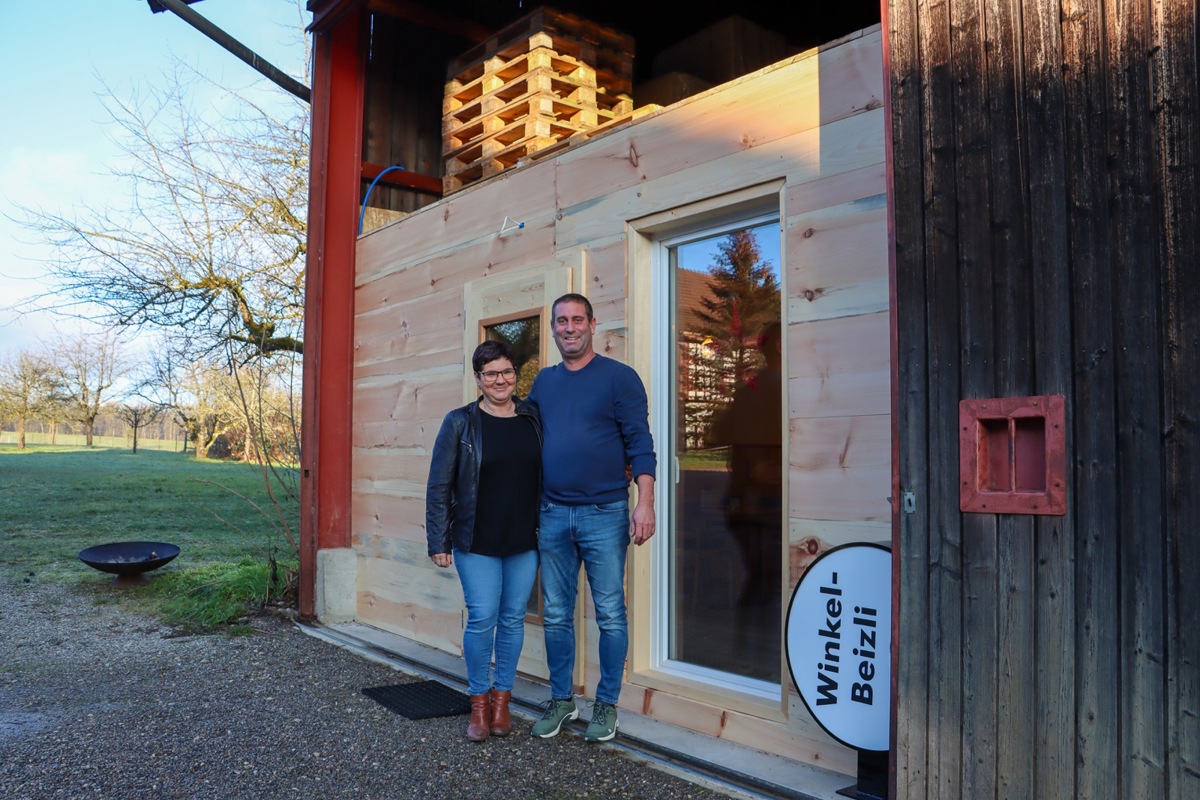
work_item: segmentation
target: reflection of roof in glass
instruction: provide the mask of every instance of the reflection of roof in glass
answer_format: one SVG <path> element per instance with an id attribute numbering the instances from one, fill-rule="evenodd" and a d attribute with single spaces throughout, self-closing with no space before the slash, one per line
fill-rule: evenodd
<path id="1" fill-rule="evenodd" d="M 712 277 L 708 273 L 678 268 L 676 272 L 676 302 L 678 329 L 684 332 L 696 330 L 701 327 L 699 313 L 705 311 L 704 300 L 716 300 L 711 288 Z"/>

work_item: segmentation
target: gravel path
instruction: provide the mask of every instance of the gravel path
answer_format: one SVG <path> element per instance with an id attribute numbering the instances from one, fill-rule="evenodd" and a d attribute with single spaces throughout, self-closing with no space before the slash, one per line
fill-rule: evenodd
<path id="1" fill-rule="evenodd" d="M 604 745 L 587 745 L 575 734 L 540 741 L 527 736 L 530 721 L 514 717 L 514 735 L 475 745 L 464 740 L 465 717 L 410 721 L 360 694 L 363 687 L 419 680 L 304 634 L 285 620 L 266 616 L 252 621 L 257 634 L 235 638 L 224 635 L 183 636 L 150 620 L 95 601 L 108 587 L 66 587 L 0 582 L 0 798 L 17 799 L 186 798 L 443 798 L 447 800 L 553 798 L 717 798 L 722 796 L 633 760 Z"/>

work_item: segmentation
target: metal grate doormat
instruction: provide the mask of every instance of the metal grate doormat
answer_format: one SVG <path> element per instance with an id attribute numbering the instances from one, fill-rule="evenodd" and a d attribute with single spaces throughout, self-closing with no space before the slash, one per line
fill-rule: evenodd
<path id="1" fill-rule="evenodd" d="M 470 712 L 470 701 L 468 696 L 437 681 L 428 680 L 415 682 L 384 686 L 363 688 L 362 693 L 389 709 L 411 720 L 425 719 L 466 714 Z"/>

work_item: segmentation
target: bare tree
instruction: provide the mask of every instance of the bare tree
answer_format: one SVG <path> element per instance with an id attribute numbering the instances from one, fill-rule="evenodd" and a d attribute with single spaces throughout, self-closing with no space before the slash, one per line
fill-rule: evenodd
<path id="1" fill-rule="evenodd" d="M 110 330 L 99 333 L 78 335 L 70 338 L 60 338 L 52 349 L 53 363 L 63 390 L 70 416 L 84 426 L 87 446 L 93 446 L 93 433 L 96 419 L 104 408 L 105 396 L 128 369 L 117 335 Z"/>
<path id="2" fill-rule="evenodd" d="M 139 395 L 160 408 L 163 414 L 169 414 L 173 422 L 184 432 L 183 451 L 187 452 L 187 444 L 191 439 L 192 426 L 195 421 L 191 412 L 192 405 L 184 386 L 186 367 L 193 357 L 187 352 L 186 341 L 161 337 L 150 350 L 150 359 L 144 366 L 144 373 L 139 385 Z"/>
<path id="3" fill-rule="evenodd" d="M 25 224 L 54 246 L 58 255 L 48 266 L 57 287 L 40 301 L 62 311 L 99 308 L 111 325 L 168 329 L 214 348 L 233 342 L 244 356 L 301 351 L 309 141 L 308 106 L 296 100 L 288 117 L 278 116 L 230 89 L 220 107 L 236 109 L 218 116 L 206 102 L 203 112 L 197 108 L 196 89 L 205 79 L 179 66 L 163 88 L 123 100 L 110 91 L 105 101 L 126 158 L 112 174 L 129 192 L 124 208 L 110 200 L 105 206 L 67 215 L 25 208 Z"/>
<path id="4" fill-rule="evenodd" d="M 53 365 L 45 356 L 31 350 L 25 350 L 4 358 L 0 363 L 0 416 L 15 421 L 19 449 L 25 449 L 27 426 L 30 421 L 47 415 L 60 397 L 58 374 Z"/>
<path id="5" fill-rule="evenodd" d="M 236 415 L 228 402 L 227 373 L 217 365 L 201 362 L 187 365 L 182 372 L 180 383 L 182 401 L 178 409 L 187 422 L 185 428 L 198 458 L 207 458 L 221 439 L 227 440 L 227 432 L 235 425 Z"/>
<path id="6" fill-rule="evenodd" d="M 294 556 L 300 552 L 298 535 L 300 438 L 298 422 L 300 416 L 297 392 L 299 359 L 294 357 L 290 359 L 258 360 L 236 368 L 232 374 L 236 392 L 234 405 L 242 412 L 245 428 L 245 461 L 259 463 L 271 504 L 269 508 L 258 507 L 273 532 L 287 542 Z M 269 559 L 274 570 L 275 558 L 275 537 L 271 537 Z"/>
<path id="7" fill-rule="evenodd" d="M 163 412 L 162 408 L 144 400 L 136 399 L 128 399 L 116 407 L 115 412 L 129 427 L 132 435 L 132 453 L 137 455 L 139 435 L 140 430 L 150 425 L 159 418 Z"/>

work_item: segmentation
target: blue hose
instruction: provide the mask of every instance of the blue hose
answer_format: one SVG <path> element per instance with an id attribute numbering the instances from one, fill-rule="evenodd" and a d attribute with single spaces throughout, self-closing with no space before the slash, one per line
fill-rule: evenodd
<path id="1" fill-rule="evenodd" d="M 361 235 L 368 201 L 372 191 L 381 178 L 388 173 L 392 171 L 399 170 L 403 171 L 406 168 L 396 165 L 388 167 L 380 172 L 371 182 L 365 195 L 363 200 L 358 227 L 357 235 Z"/>

